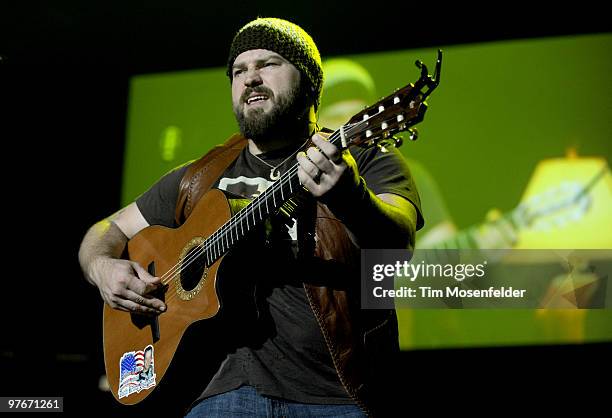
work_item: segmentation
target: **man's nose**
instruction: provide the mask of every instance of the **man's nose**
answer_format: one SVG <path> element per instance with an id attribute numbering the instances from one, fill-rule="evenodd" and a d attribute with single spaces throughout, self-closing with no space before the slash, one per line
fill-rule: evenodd
<path id="1" fill-rule="evenodd" d="M 262 80 L 258 69 L 251 69 L 247 71 L 244 82 L 245 86 L 252 87 L 256 86 L 261 85 L 263 81 Z"/>

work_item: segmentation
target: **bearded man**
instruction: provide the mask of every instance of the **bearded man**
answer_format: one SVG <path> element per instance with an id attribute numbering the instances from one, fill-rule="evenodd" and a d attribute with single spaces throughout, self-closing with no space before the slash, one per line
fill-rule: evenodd
<path id="1" fill-rule="evenodd" d="M 278 18 L 259 18 L 245 25 L 236 33 L 230 48 L 227 71 L 231 85 L 232 103 L 240 132 L 196 161 L 185 164 L 165 175 L 134 202 L 90 228 L 82 242 L 79 257 L 86 278 L 99 289 L 104 301 L 113 308 L 144 315 L 163 315 L 168 306 L 154 294 L 161 281 L 137 263 L 119 258 L 128 240 L 149 225 L 179 226 L 188 218 L 199 199 L 211 188 L 223 190 L 230 199 L 253 199 L 294 170 L 302 188 L 291 205 L 269 219 L 259 238 L 254 238 L 226 258 L 218 279 L 234 286 L 224 302 L 225 312 L 244 313 L 243 326 L 233 321 L 236 332 L 220 366 L 188 413 L 188 417 L 266 416 L 361 417 L 365 415 L 381 416 L 390 414 L 389 388 L 393 385 L 387 376 L 393 369 L 393 356 L 398 350 L 398 329 L 394 310 L 360 310 L 360 248 L 413 248 L 416 229 L 423 225 L 418 194 L 403 157 L 395 150 L 383 154 L 378 148 L 342 150 L 330 142 L 315 121 L 324 79 L 320 55 L 312 38 L 299 26 Z M 231 302 L 240 292 L 246 303 Z"/>

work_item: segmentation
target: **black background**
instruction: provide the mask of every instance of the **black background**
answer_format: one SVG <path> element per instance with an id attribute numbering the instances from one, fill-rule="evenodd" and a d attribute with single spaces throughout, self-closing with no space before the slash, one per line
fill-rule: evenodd
<path id="1" fill-rule="evenodd" d="M 88 226 L 119 208 L 129 76 L 143 73 L 223 66 L 234 31 L 256 16 L 276 16 L 295 21 L 313 35 L 323 56 L 524 38 L 610 31 L 609 16 L 603 6 L 584 2 L 536 8 L 535 2 L 494 2 L 479 6 L 462 3 L 448 6 L 438 2 L 378 2 L 320 1 L 304 2 L 286 1 L 216 2 L 194 1 L 72 1 L 45 2 L 3 1 L 0 7 L 0 95 L 3 104 L 0 131 L 2 142 L 5 243 L 0 349 L 0 396 L 65 395 L 65 410 L 75 412 L 91 408 L 118 414 L 110 395 L 97 392 L 97 381 L 103 370 L 101 351 L 101 302 L 96 290 L 84 281 L 77 262 L 78 245 Z M 593 374 L 610 372 L 610 347 L 602 344 L 572 346 L 469 349 L 408 353 L 398 367 L 405 377 L 402 381 L 411 400 L 433 401 L 436 408 L 466 399 L 474 400 L 497 397 L 544 400 L 536 396 L 539 391 L 552 388 L 558 393 L 591 394 Z M 508 382 L 520 379 L 518 389 Z"/>

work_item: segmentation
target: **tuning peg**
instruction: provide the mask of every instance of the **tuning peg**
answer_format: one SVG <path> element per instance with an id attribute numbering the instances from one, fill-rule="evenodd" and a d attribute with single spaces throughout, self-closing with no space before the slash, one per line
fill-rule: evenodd
<path id="1" fill-rule="evenodd" d="M 388 153 L 389 151 L 383 143 L 380 143 L 376 145 L 378 146 L 378 147 L 382 153 Z"/>
<path id="2" fill-rule="evenodd" d="M 408 128 L 409 138 L 412 141 L 416 141 L 418 138 L 418 130 L 415 128 L 410 128 L 409 130 Z"/>
<path id="3" fill-rule="evenodd" d="M 392 138 L 394 142 L 394 146 L 397 148 L 399 148 L 403 143 L 403 142 L 402 138 L 398 137 L 392 137 Z"/>

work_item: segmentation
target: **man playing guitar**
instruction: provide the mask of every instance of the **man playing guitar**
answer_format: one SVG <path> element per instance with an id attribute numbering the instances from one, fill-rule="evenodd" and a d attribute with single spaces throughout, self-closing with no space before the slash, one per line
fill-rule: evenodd
<path id="1" fill-rule="evenodd" d="M 241 133 L 213 152 L 224 157 L 226 150 L 237 150 L 213 179 L 204 180 L 220 159 L 210 157 L 186 164 L 165 175 L 134 202 L 91 227 L 82 241 L 79 258 L 86 279 L 98 288 L 105 303 L 113 309 L 152 318 L 171 314 L 171 299 L 158 296 L 164 285 L 160 274 L 122 256 L 127 242 L 152 224 L 175 228 L 188 218 L 200 197 L 210 189 L 222 189 L 229 197 L 255 198 L 297 164 L 297 175 L 304 191 L 294 204 L 271 217 L 262 233 L 261 246 L 250 241 L 223 262 L 228 265 L 218 278 L 228 284 L 244 282 L 247 271 L 252 288 L 246 293 L 255 308 L 255 319 L 229 351 L 187 416 L 236 416 L 240 414 L 276 416 L 334 416 L 339 417 L 386 416 L 393 400 L 387 391 L 393 383 L 385 376 L 393 370 L 393 356 L 398 350 L 396 311 L 366 311 L 359 308 L 359 248 L 413 248 L 415 232 L 423 224 L 418 193 L 402 155 L 395 148 L 384 154 L 377 148 L 342 149 L 327 139 L 329 135 L 319 130 L 316 121 L 323 79 L 320 55 L 311 37 L 299 27 L 282 19 L 260 18 L 245 25 L 235 36 L 230 49 L 228 68 L 234 111 Z M 230 302 L 233 294 L 228 294 L 226 309 L 240 310 L 240 304 Z M 162 362 L 154 360 L 158 379 Z M 126 355 L 121 367 L 131 367 Z M 156 346 L 154 353 L 158 358 L 161 349 Z"/>

